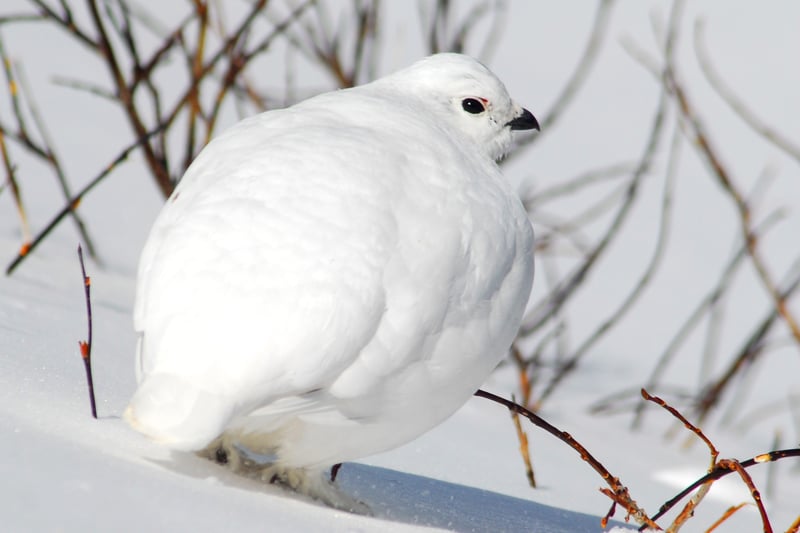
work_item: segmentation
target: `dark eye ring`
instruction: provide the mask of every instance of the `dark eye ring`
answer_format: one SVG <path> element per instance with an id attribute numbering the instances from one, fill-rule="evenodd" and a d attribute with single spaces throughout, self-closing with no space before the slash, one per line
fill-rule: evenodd
<path id="1" fill-rule="evenodd" d="M 485 111 L 485 108 L 483 104 L 480 100 L 473 98 L 465 98 L 462 102 L 462 108 L 467 112 L 473 114 L 479 114 Z"/>

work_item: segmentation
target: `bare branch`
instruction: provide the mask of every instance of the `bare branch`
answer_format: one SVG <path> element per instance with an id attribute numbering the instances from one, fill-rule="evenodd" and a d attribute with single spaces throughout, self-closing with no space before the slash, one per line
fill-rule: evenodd
<path id="1" fill-rule="evenodd" d="M 554 103 L 540 121 L 541 130 L 545 135 L 562 116 L 586 81 L 596 61 L 606 36 L 610 20 L 611 10 L 614 4 L 614 0 L 601 0 L 598 6 L 591 33 L 589 37 L 580 60 L 575 69 Z M 530 136 L 519 142 L 506 159 L 511 160 L 528 147 L 537 142 L 543 135 L 539 134 Z"/>
<path id="2" fill-rule="evenodd" d="M 757 133 L 769 142 L 785 152 L 789 156 L 800 162 L 800 145 L 796 144 L 760 119 L 744 101 L 738 97 L 722 79 L 716 70 L 710 57 L 705 42 L 705 23 L 701 19 L 695 22 L 694 33 L 694 46 L 700 67 L 708 82 L 727 105 L 746 123 Z"/>
<path id="3" fill-rule="evenodd" d="M 574 368 L 577 364 L 602 337 L 608 331 L 617 324 L 633 306 L 649 285 L 662 261 L 667 247 L 672 207 L 672 192 L 678 160 L 679 148 L 679 138 L 676 133 L 673 142 L 663 192 L 658 234 L 652 255 L 648 264 L 631 291 L 620 304 L 584 341 L 572 354 L 553 379 L 542 395 L 542 401 L 562 377 L 561 372 Z"/>
<path id="4" fill-rule="evenodd" d="M 666 93 L 662 91 L 658 108 L 655 115 L 647 145 L 636 169 L 628 182 L 625 200 L 618 209 L 607 231 L 595 247 L 587 256 L 578 269 L 549 294 L 547 300 L 534 309 L 530 318 L 526 319 L 521 329 L 523 335 L 529 334 L 543 325 L 553 313 L 557 312 L 575 292 L 610 244 L 619 233 L 633 206 L 643 177 L 650 167 L 660 142 L 664 128 L 667 102 Z M 539 400 L 544 401 L 564 378 L 575 369 L 580 358 L 573 357 L 565 363 L 547 385 Z"/>
<path id="5" fill-rule="evenodd" d="M 91 279 L 86 274 L 82 250 L 82 246 L 78 245 L 78 253 L 85 293 L 85 299 L 87 312 L 88 334 L 86 342 L 80 340 L 79 344 L 81 355 L 84 364 L 90 401 L 91 413 L 93 418 L 97 420 L 97 413 L 91 362 L 92 338 L 92 314 L 90 293 L 91 289 Z"/>
<path id="6" fill-rule="evenodd" d="M 2 38 L 0 38 L 0 58 L 3 62 L 5 74 L 11 96 L 13 113 L 18 127 L 17 138 L 35 154 L 45 160 L 53 170 L 65 199 L 69 198 L 71 194 L 67 179 L 59 160 L 54 151 L 54 144 L 51 139 L 47 128 L 39 112 L 31 89 L 27 82 L 22 69 L 17 69 L 17 74 L 15 78 L 11 62 L 6 52 Z M 90 255 L 96 258 L 95 248 L 82 219 L 76 212 L 72 211 L 70 215 L 86 245 Z M 43 142 L 41 145 L 36 144 L 24 116 L 20 99 L 21 93 L 26 96 L 28 110 Z M 19 193 L 19 189 L 14 182 L 12 189 Z M 27 242 L 20 251 L 26 252 Z M 0 129 L 5 130 L 1 125 Z"/>
<path id="7" fill-rule="evenodd" d="M 800 347 L 800 324 L 788 309 L 785 298 L 777 288 L 758 247 L 758 242 L 752 228 L 752 214 L 749 206 L 714 148 L 703 124 L 698 115 L 696 110 L 689 100 L 685 90 L 676 78 L 675 69 L 669 68 L 665 77 L 665 82 L 678 103 L 682 114 L 690 128 L 693 144 L 703 157 L 714 175 L 737 209 L 739 216 L 740 230 L 747 247 L 748 254 L 765 289 L 772 299 L 776 310 L 791 332 Z"/>
<path id="8" fill-rule="evenodd" d="M 21 251 L 11 263 L 6 267 L 6 275 L 10 275 L 19 265 L 50 233 L 67 215 L 75 209 L 85 195 L 104 179 L 123 162 L 124 162 L 133 151 L 144 143 L 151 137 L 159 133 L 163 130 L 163 125 L 156 129 L 150 132 L 143 138 L 137 140 L 126 148 L 103 170 L 77 193 L 70 200 L 37 235 L 31 242 L 29 247 Z"/>
<path id="9" fill-rule="evenodd" d="M 16 167 L 12 162 L 7 147 L 4 134 L 2 128 L 0 128 L 0 152 L 2 153 L 3 165 L 6 172 L 6 183 L 10 188 L 20 220 L 20 224 L 22 235 L 22 249 L 26 249 L 29 245 L 31 237 L 31 233 L 21 196 L 21 192 L 16 179 Z M 0 191 L 4 190 L 0 187 Z"/>
<path id="10" fill-rule="evenodd" d="M 524 195 L 523 204 L 529 212 L 540 205 L 564 196 L 576 194 L 587 187 L 622 177 L 636 170 L 636 162 L 626 162 L 624 163 L 617 163 L 584 172 L 574 177 L 532 193 Z"/>
<path id="11" fill-rule="evenodd" d="M 750 366 L 755 359 L 762 353 L 765 346 L 765 338 L 778 319 L 780 315 L 777 309 L 773 308 L 755 329 L 737 355 L 720 377 L 707 386 L 698 403 L 697 412 L 700 421 L 704 420 L 713 406 L 717 404 L 723 393 L 743 368 Z M 800 273 L 793 279 L 786 288 L 780 291 L 780 297 L 785 298 L 795 291 L 800 284 Z"/>
<path id="12" fill-rule="evenodd" d="M 654 390 L 658 388 L 658 381 L 682 345 L 694 329 L 699 326 L 703 315 L 713 309 L 730 285 L 731 281 L 747 256 L 744 243 L 742 246 L 731 258 L 718 279 L 717 284 L 698 303 L 692 312 L 688 315 L 659 356 L 655 365 L 644 385 L 645 389 Z M 633 429 L 640 427 L 643 420 L 644 407 L 648 404 L 638 403 L 632 425 Z M 780 217 L 774 216 L 766 219 L 757 230 L 758 232 L 764 234 Z"/>
<path id="13" fill-rule="evenodd" d="M 580 455 L 581 459 L 587 462 L 603 479 L 609 486 L 611 490 L 605 489 L 601 491 L 617 503 L 623 506 L 639 523 L 656 529 L 660 529 L 635 502 L 630 496 L 628 489 L 614 476 L 582 445 L 568 433 L 560 430 L 526 408 L 496 395 L 479 389 L 474 395 L 503 405 L 509 410 L 525 417 L 535 425 L 543 429 L 571 447 Z"/>

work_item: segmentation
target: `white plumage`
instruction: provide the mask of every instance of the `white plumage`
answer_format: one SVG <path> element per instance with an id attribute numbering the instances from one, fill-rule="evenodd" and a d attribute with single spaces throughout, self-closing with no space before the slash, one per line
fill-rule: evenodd
<path id="1" fill-rule="evenodd" d="M 254 469 L 247 452 L 272 456 L 271 465 L 260 467 L 265 475 L 340 507 L 354 507 L 322 479 L 323 468 L 399 446 L 442 422 L 468 399 L 505 354 L 518 329 L 533 278 L 532 231 L 522 204 L 495 164 L 511 144 L 511 130 L 539 128 L 532 114 L 512 102 L 501 82 L 479 62 L 462 55 L 440 53 L 401 71 L 361 87 L 323 94 L 283 110 L 271 111 L 244 120 L 213 140 L 194 161 L 157 218 L 141 256 L 134 319 L 139 338 L 137 357 L 138 388 L 124 416 L 135 429 L 174 449 L 200 451 L 229 463 L 236 469 Z"/>

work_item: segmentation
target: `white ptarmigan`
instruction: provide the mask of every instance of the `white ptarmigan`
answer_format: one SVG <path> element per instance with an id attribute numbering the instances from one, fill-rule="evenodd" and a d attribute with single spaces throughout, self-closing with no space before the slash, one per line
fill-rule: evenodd
<path id="1" fill-rule="evenodd" d="M 136 367 L 138 386 L 124 417 L 137 430 L 173 449 L 199 452 L 241 471 L 250 471 L 347 510 L 359 507 L 326 480 L 324 468 L 402 445 L 440 423 L 466 402 L 506 353 L 518 329 L 533 279 L 533 233 L 523 206 L 495 163 L 509 149 L 513 130 L 539 129 L 534 115 L 513 102 L 500 81 L 480 62 L 459 54 L 437 54 L 369 84 L 316 96 L 286 109 L 271 111 L 245 119 L 210 142 L 193 162 L 156 219 L 140 259 L 134 318 L 138 339 Z M 252 453 L 272 458 L 267 464 L 254 464 Z"/>

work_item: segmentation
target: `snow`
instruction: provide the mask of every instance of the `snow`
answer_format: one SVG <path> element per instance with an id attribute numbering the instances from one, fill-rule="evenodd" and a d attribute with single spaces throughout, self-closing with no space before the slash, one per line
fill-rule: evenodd
<path id="1" fill-rule="evenodd" d="M 521 475 L 505 410 L 476 399 L 458 416 L 427 438 L 365 463 L 344 465 L 337 480 L 349 492 L 371 505 L 375 518 L 337 512 L 273 487 L 235 476 L 223 468 L 189 454 L 171 454 L 132 431 L 119 417 L 134 387 L 130 356 L 125 348 L 135 341 L 129 326 L 134 281 L 127 275 L 91 271 L 95 336 L 93 346 L 98 420 L 91 419 L 77 340 L 85 338 L 85 313 L 77 257 L 33 257 L 23 273 L 0 281 L 3 296 L 0 393 L 0 478 L 13 481 L 0 487 L 0 514 L 4 531 L 155 530 L 218 531 L 225 528 L 241 531 L 271 530 L 410 531 L 432 527 L 462 531 L 519 531 L 535 525 L 538 531 L 597 531 L 598 517 L 535 503 L 524 488 L 511 496 L 481 488 L 480 477 Z M 495 432 L 504 434 L 511 445 L 506 460 L 497 461 L 489 445 Z M 450 450 L 454 447 L 477 447 L 472 453 Z M 0 246 L 13 247 L 13 240 L 2 239 Z"/>
<path id="2" fill-rule="evenodd" d="M 337 479 L 344 489 L 368 503 L 376 516 L 364 517 L 336 511 L 272 487 L 232 475 L 223 468 L 189 454 L 171 454 L 129 429 L 119 417 L 134 387 L 130 350 L 135 338 L 129 325 L 134 282 L 130 275 L 106 272 L 91 266 L 95 336 L 93 354 L 99 419 L 91 419 L 77 341 L 85 338 L 85 309 L 77 255 L 37 255 L 14 277 L 0 280 L 3 297 L 0 390 L 0 478 L 7 480 L 0 488 L 0 514 L 4 531 L 160 530 L 217 531 L 222 529 L 296 531 L 416 531 L 431 527 L 459 531 L 599 531 L 599 518 L 609 506 L 597 489 L 604 486 L 600 478 L 571 450 L 539 430 L 526 425 L 540 489 L 527 487 L 512 424 L 503 407 L 475 397 L 449 421 L 407 446 L 343 467 Z M 574 392 L 574 403 L 561 403 L 545 417 L 577 438 L 632 490 L 633 497 L 651 511 L 705 471 L 708 453 L 697 445 L 687 454 L 664 442 L 660 434 L 627 433 L 622 420 L 592 418 L 583 407 L 594 395 L 582 382 Z M 739 484 L 725 481 L 717 483 L 695 519 L 708 525 L 731 504 L 749 499 L 743 490 L 725 494 Z M 798 482 L 785 476 L 779 481 L 786 492 L 770 503 L 777 524 L 789 524 Z M 512 391 L 513 373 L 501 368 L 485 388 L 506 396 Z M 737 516 L 733 532 L 745 524 L 758 528 L 757 513 L 747 508 Z M 612 379 L 613 370 L 595 369 L 595 379 Z M 0 246 L 11 248 L 15 240 L 3 237 Z"/>
<path id="3" fill-rule="evenodd" d="M 540 487 L 534 490 L 527 486 L 514 429 L 505 408 L 476 397 L 444 424 L 407 446 L 342 467 L 337 483 L 372 506 L 375 517 L 358 516 L 329 509 L 276 488 L 233 476 L 220 467 L 190 455 L 171 454 L 129 429 L 119 418 L 134 388 L 131 316 L 136 258 L 160 201 L 152 184 L 142 179 L 143 163 L 135 157 L 82 202 L 81 211 L 104 259 L 104 267 L 89 261 L 94 311 L 94 369 L 99 419 L 91 419 L 78 343 L 86 338 L 85 308 L 73 226 L 68 220 L 10 277 L 0 278 L 0 512 L 0 531 L 21 531 L 420 531 L 434 528 L 461 531 L 596 531 L 611 502 L 598 491 L 605 483 L 571 448 L 524 422 Z M 588 408 L 613 392 L 641 387 L 660 348 L 701 292 L 718 276 L 720 258 L 729 255 L 731 238 L 720 239 L 709 220 L 730 222 L 730 205 L 722 202 L 699 161 L 691 155 L 682 162 L 675 230 L 659 282 L 631 315 L 627 327 L 611 333 L 540 413 L 550 422 L 573 435 L 628 486 L 634 499 L 650 513 L 707 470 L 709 458 L 703 445 L 681 446 L 689 438 L 666 414 L 651 410 L 643 430 L 631 432 L 629 415 L 593 415 Z M 511 178 L 539 185 L 550 179 L 637 156 L 658 92 L 653 80 L 621 50 L 619 39 L 630 35 L 645 46 L 652 44 L 649 15 L 661 2 L 619 2 L 602 59 L 576 106 L 529 157 L 506 166 Z M 752 4 L 711 1 L 689 5 L 683 32 L 690 43 L 692 20 L 703 15 L 708 22 L 708 41 L 720 70 L 768 121 L 796 140 L 800 73 L 794 68 L 767 68 L 800 46 L 795 28 L 799 3 Z M 508 28 L 491 65 L 515 97 L 533 111 L 546 109 L 580 50 L 593 11 L 513 3 Z M 738 175 L 750 184 L 767 163 L 776 167 L 777 178 L 759 210 L 788 205 L 789 216 L 769 243 L 773 270 L 781 273 L 796 254 L 798 167 L 751 134 L 715 99 L 694 66 L 690 44 L 681 49 L 693 91 Z M 52 86 L 48 72 L 35 72 L 33 59 L 25 66 L 45 111 L 74 126 L 70 134 L 54 136 L 77 187 L 94 175 L 125 140 L 106 134 L 121 125 L 118 115 L 98 113 L 83 121 L 83 107 L 95 101 Z M 593 279 L 595 289 L 585 295 L 574 323 L 602 318 L 641 265 L 641 248 L 651 246 L 657 187 L 649 187 L 653 200 L 639 211 L 631 234 Z M 749 423 L 750 431 L 714 423 L 705 428 L 724 456 L 744 459 L 769 450 L 777 427 L 783 428 L 785 446 L 796 445 L 798 437 L 790 419 L 765 417 Z M 798 395 L 797 350 L 788 347 L 768 359 L 783 371 L 759 370 L 752 383 L 745 411 Z M 776 530 L 785 530 L 800 512 L 797 459 L 777 462 L 765 502 Z M 20 157 L 24 196 L 34 228 L 41 228 L 61 202 L 43 168 Z M 685 530 L 704 531 L 731 505 L 750 500 L 740 481 L 731 476 L 715 485 Z M 748 273 L 743 279 L 723 342 L 732 347 L 752 323 L 753 311 L 766 308 L 759 284 Z M 20 245 L 19 225 L 7 190 L 0 194 L 0 250 L 9 261 Z M 74 50 L 60 41 L 39 44 L 34 32 L 2 30 L 7 47 L 41 60 L 54 49 Z M 750 504 L 716 531 L 761 531 L 757 512 Z M 516 377 L 509 368 L 500 368 L 484 387 L 507 398 L 516 391 Z M 390 53 L 389 69 L 409 63 L 414 50 Z M 763 493 L 770 464 L 749 469 Z M 79 65 L 88 76 L 105 79 L 99 63 Z M 686 373 L 697 362 L 684 361 L 672 372 L 677 383 Z M 540 275 L 534 295 L 546 288 Z"/>

